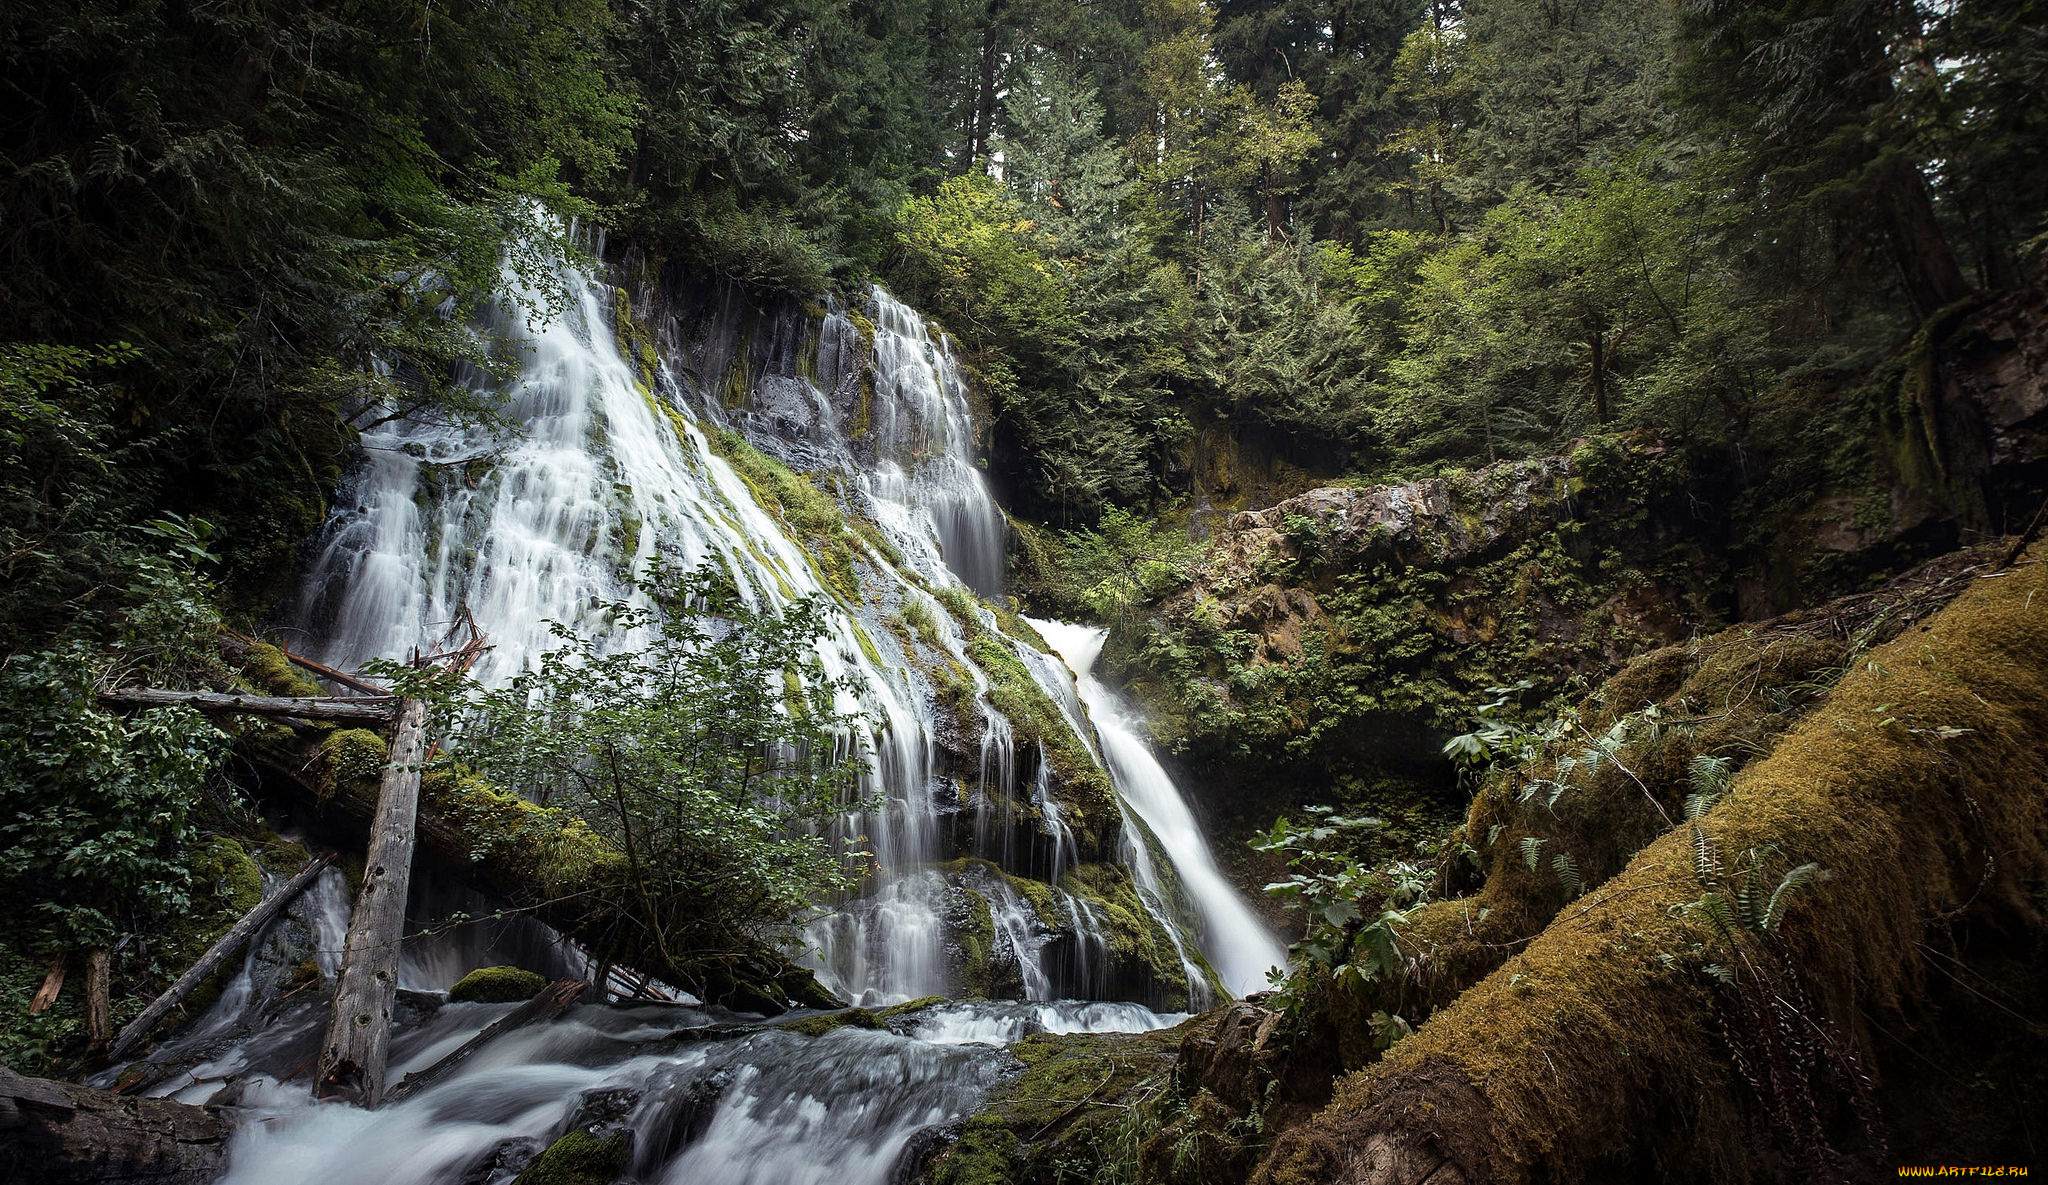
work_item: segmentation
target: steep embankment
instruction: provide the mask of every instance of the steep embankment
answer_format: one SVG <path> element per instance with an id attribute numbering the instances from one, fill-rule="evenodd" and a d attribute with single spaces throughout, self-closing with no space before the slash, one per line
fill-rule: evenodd
<path id="1" fill-rule="evenodd" d="M 1711 1180 L 1886 1163 L 1885 1136 L 1901 1116 L 1876 1110 L 1866 1077 L 1923 1072 L 1891 1065 L 1923 1023 L 1930 980 L 1971 972 L 1969 961 L 2037 946 L 2048 842 L 2048 568 L 2038 547 L 2023 565 L 1979 575 L 1954 605 L 1869 654 L 1764 760 L 1744 771 L 1697 825 L 1670 829 L 1615 876 L 1563 911 L 1535 941 L 1368 1069 L 1343 1082 L 1330 1106 L 1307 1127 L 1283 1137 L 1257 1179 L 1266 1182 L 1518 1181 L 1657 1174 Z"/>

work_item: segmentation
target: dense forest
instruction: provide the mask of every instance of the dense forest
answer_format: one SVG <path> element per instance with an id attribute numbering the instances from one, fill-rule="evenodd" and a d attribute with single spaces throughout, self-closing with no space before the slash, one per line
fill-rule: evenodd
<path id="1" fill-rule="evenodd" d="M 2027 0 L 13 0 L 0 26 L 0 1065 L 53 1080 L 105 1075 L 116 1033 L 318 850 L 380 836 L 411 729 L 417 882 L 461 881 L 461 910 L 528 915 L 583 944 L 602 1004 L 614 965 L 748 1015 L 794 1008 L 899 1037 L 923 991 L 838 992 L 819 916 L 944 869 L 945 997 L 1139 1001 L 1180 1027 L 1030 1037 L 877 1181 L 1333 1182 L 1863 1179 L 1905 1164 L 2039 1161 L 2048 1104 L 2048 629 L 2034 604 L 2048 494 L 2048 6 Z M 292 652 L 334 572 L 322 555 L 364 511 L 380 449 L 421 460 L 419 521 L 506 477 L 548 321 L 582 316 L 698 477 L 715 469 L 762 507 L 718 511 L 745 545 L 708 551 L 654 525 L 631 460 L 601 462 L 606 521 L 576 545 L 611 574 L 515 673 L 471 672 L 493 639 L 461 603 L 469 635 L 337 672 Z M 1113 752 L 1097 674 L 1187 796 L 1226 876 L 1292 950 L 1267 993 L 1238 1001 L 1200 887 Z M 421 1180 L 652 1182 L 712 1120 L 591 1118 L 591 1096 L 531 1150 Z M 991 577 L 969 575 L 943 514 L 927 572 L 867 479 L 959 455 L 1000 524 Z M 963 442 L 922 423 L 891 462 L 879 422 L 898 300 L 930 321 L 904 333 L 973 426 Z M 775 393 L 800 380 L 845 406 L 845 460 L 786 424 Z M 0 1181 L 65 1143 L 0 1111 Z M 914 701 L 926 755 L 903 757 L 909 715 L 877 721 L 871 667 Z M 280 991 L 355 981 L 302 951 Z M 614 407 L 578 438 L 623 457 L 632 432 Z M 365 903 L 384 874 L 373 851 L 334 861 Z M 129 1104 L 128 1148 L 186 1120 Z M 1105 631 L 1079 663 L 1049 621 Z M 887 820 L 930 798 L 942 839 Z M 916 759 L 942 791 L 899 788 Z M 216 971 L 178 1019 L 222 996 Z"/>

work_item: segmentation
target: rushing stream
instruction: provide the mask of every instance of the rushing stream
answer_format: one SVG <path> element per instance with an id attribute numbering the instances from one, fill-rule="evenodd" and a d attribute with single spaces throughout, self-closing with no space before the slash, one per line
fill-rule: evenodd
<path id="1" fill-rule="evenodd" d="M 597 602 L 627 595 L 653 559 L 721 566 L 757 606 L 820 595 L 836 607 L 819 659 L 854 688 L 842 706 L 865 718 L 857 740 L 874 758 L 863 798 L 882 805 L 838 824 L 871 840 L 881 868 L 875 889 L 815 922 L 801 952 L 833 993 L 868 1006 L 957 993 L 981 947 L 1014 998 L 931 1005 L 890 1018 L 887 1029 L 841 1027 L 816 1038 L 692 1003 L 578 1006 L 561 1019 L 498 1039 L 451 1077 L 375 1112 L 310 1102 L 307 1075 L 325 1005 L 288 971 L 311 953 L 325 981 L 346 920 L 346 891 L 333 873 L 271 928 L 216 1006 L 155 1055 L 156 1093 L 243 1107 L 227 1180 L 250 1185 L 503 1185 L 552 1138 L 571 1128 L 631 1131 L 637 1182 L 890 1183 L 936 1130 L 966 1115 L 1015 1065 L 1002 1046 L 1032 1032 L 1138 1031 L 1175 1022 L 1164 1001 L 1194 1006 L 1258 987 L 1282 952 L 1220 874 L 1192 812 L 1112 693 L 1090 676 L 1101 631 L 1053 622 L 1032 622 L 1053 653 L 964 591 L 999 597 L 1007 526 L 979 470 L 966 389 L 944 337 L 879 289 L 857 310 L 752 314 L 727 308 L 655 325 L 661 349 L 627 347 L 625 293 L 570 274 L 571 308 L 538 327 L 509 301 L 497 328 L 526 347 L 501 434 L 400 419 L 365 435 L 363 460 L 319 542 L 292 616 L 311 650 L 337 666 L 435 648 L 465 610 L 492 643 L 476 675 L 505 681 L 548 647 L 550 620 L 598 634 Z M 477 966 L 510 961 L 550 974 L 587 975 L 581 952 L 534 922 L 464 927 L 408 939 L 390 1080 L 431 1064 L 513 1006 L 443 1003 L 453 979 Z M 1085 851 L 1043 747 L 1022 745 L 991 693 L 997 674 L 972 658 L 977 639 L 1011 656 L 1115 787 L 1111 850 Z M 857 546 L 858 596 L 833 581 L 731 463 L 736 440 L 824 482 L 882 537 Z M 932 672 L 943 665 L 972 679 L 974 710 L 965 718 L 942 713 Z M 411 910 L 417 921 L 477 908 L 423 874 Z M 1173 956 L 1135 979 L 1124 964 L 1134 934 Z"/>

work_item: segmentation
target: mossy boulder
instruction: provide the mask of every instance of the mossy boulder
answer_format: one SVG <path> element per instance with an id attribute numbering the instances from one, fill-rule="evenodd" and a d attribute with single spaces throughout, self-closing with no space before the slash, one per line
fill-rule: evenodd
<path id="1" fill-rule="evenodd" d="M 610 1185 L 627 1171 L 631 1161 L 632 1137 L 630 1132 L 620 1130 L 602 1138 L 581 1129 L 562 1135 L 514 1180 L 514 1185 Z"/>
<path id="2" fill-rule="evenodd" d="M 1046 1185 L 1075 1180 L 1135 1180 L 1138 1149 L 1143 1136 L 1158 1126 L 1149 1106 L 1164 1097 L 1182 1034 L 1179 1028 L 1140 1034 L 1034 1034 L 1010 1047 L 1023 1072 L 991 1096 L 963 1127 L 957 1141 L 935 1158 L 924 1178 L 936 1185 Z"/>
<path id="3" fill-rule="evenodd" d="M 448 990 L 449 1003 L 508 1003 L 529 1000 L 548 984 L 545 976 L 513 966 L 503 965 L 477 969 L 468 973 Z"/>
<path id="4" fill-rule="evenodd" d="M 882 1020 L 874 1011 L 856 1007 L 828 1013 L 824 1013 L 778 1024 L 777 1028 L 813 1037 L 818 1037 L 844 1027 L 852 1027 L 868 1029 L 881 1029 L 885 1027 Z"/>

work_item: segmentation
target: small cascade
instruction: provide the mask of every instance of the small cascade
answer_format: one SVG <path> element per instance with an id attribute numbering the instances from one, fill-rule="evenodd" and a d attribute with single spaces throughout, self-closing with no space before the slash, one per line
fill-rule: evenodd
<path id="1" fill-rule="evenodd" d="M 990 598 L 1001 594 L 1007 524 L 974 460 L 974 433 L 964 377 L 952 357 L 949 339 L 932 334 L 920 315 L 879 288 L 870 289 L 873 308 L 874 392 L 868 427 L 873 443 L 874 466 L 859 478 L 870 501 L 891 509 L 876 517 L 896 533 L 935 539 L 947 567 L 974 591 Z"/>
<path id="2" fill-rule="evenodd" d="M 1045 970 L 1043 952 L 1050 935 L 1039 913 L 1005 882 L 997 878 L 989 878 L 976 886 L 988 902 L 996 939 L 1006 946 L 1015 965 L 1027 1000 L 1047 1000 L 1053 996 L 1051 981 Z"/>
<path id="3" fill-rule="evenodd" d="M 1157 840 L 1200 916 L 1203 951 L 1231 990 L 1241 995 L 1265 987 L 1268 968 L 1284 965 L 1284 950 L 1222 875 L 1184 797 L 1137 734 L 1134 722 L 1113 693 L 1092 676 L 1107 631 L 1035 619 L 1031 623 L 1071 665 L 1097 731 L 1103 758 L 1121 797 Z M 1136 872 L 1151 864 L 1140 843 L 1132 842 L 1128 860 Z M 1147 886 L 1147 906 L 1159 907 L 1158 889 Z"/>

